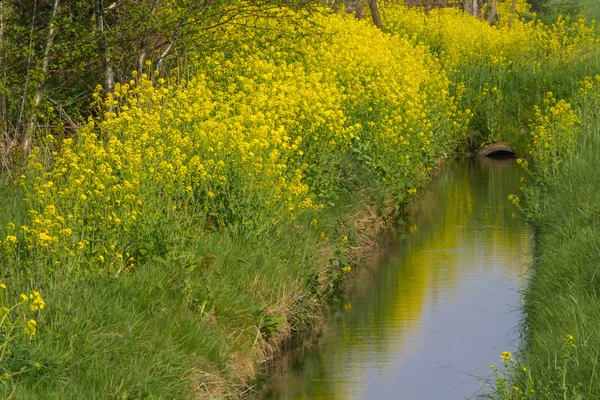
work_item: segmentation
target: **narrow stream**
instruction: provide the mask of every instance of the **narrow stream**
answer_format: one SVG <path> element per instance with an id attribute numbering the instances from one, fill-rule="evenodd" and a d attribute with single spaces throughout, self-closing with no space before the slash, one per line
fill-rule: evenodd
<path id="1" fill-rule="evenodd" d="M 274 376 L 266 385 L 259 399 L 357 399 L 448 400 L 471 398 L 481 390 L 481 384 L 477 377 L 489 377 L 491 364 L 500 364 L 499 356 L 503 350 L 512 351 L 516 348 L 519 296 L 530 254 L 530 232 L 522 219 L 513 217 L 514 207 L 506 198 L 511 193 L 516 193 L 523 172 L 514 160 L 465 159 L 447 164 L 422 195 L 407 224 L 381 251 L 378 264 L 365 269 L 330 312 L 328 324 L 321 338 L 311 345 L 291 352 L 278 363 Z"/>

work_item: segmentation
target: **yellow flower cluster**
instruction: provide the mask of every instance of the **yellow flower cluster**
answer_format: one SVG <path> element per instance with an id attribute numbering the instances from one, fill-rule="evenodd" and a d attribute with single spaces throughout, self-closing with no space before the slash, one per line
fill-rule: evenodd
<path id="1" fill-rule="evenodd" d="M 26 323 L 24 329 L 24 333 L 30 336 L 35 336 L 37 333 L 37 321 L 33 319 L 29 319 Z"/>
<path id="2" fill-rule="evenodd" d="M 558 101 L 554 98 L 552 92 L 547 92 L 543 107 L 535 107 L 535 118 L 534 125 L 531 131 L 531 150 L 536 166 L 536 174 L 540 180 L 547 181 L 556 172 L 558 167 L 567 157 L 574 152 L 577 141 L 577 135 L 579 131 L 580 121 L 578 117 L 572 109 L 571 104 L 563 100 Z"/>
<path id="3" fill-rule="evenodd" d="M 427 49 L 397 35 L 389 35 L 348 16 L 323 10 L 312 15 L 283 8 L 272 11 L 272 17 L 249 17 L 240 25 L 225 25 L 221 39 L 230 44 L 225 50 L 207 55 L 191 55 L 186 79 L 162 78 L 150 71 L 115 87 L 114 94 L 104 99 L 98 86 L 94 98 L 100 116 L 84 125 L 77 138 L 64 139 L 52 154 L 51 166 L 46 168 L 45 153 L 36 148 L 30 157 L 28 174 L 24 178 L 31 222 L 19 231 L 31 253 L 74 268 L 84 260 L 93 265 L 102 264 L 117 272 L 133 267 L 133 254 L 147 252 L 162 244 L 160 236 L 170 226 L 192 223 L 199 227 L 206 218 L 250 229 L 296 217 L 301 210 L 322 208 L 321 203 L 338 187 L 344 157 L 353 156 L 391 186 L 400 200 L 414 194 L 414 180 L 430 171 L 436 159 L 448 153 L 462 140 L 470 113 L 458 111 L 457 96 L 450 93 L 450 82 L 439 63 Z"/>
<path id="4" fill-rule="evenodd" d="M 585 77 L 580 83 L 579 87 L 578 100 L 582 104 L 578 107 L 581 117 L 582 123 L 589 125 L 595 120 L 596 116 L 595 110 L 600 107 L 600 74 L 593 77 Z M 586 131 L 585 133 L 591 133 Z"/>
<path id="5" fill-rule="evenodd" d="M 24 337 L 29 344 L 33 336 L 36 336 L 38 332 L 38 322 L 37 318 L 42 310 L 46 308 L 46 303 L 40 292 L 36 290 L 32 290 L 29 295 L 22 293 L 18 296 L 8 288 L 4 282 L 0 281 L 0 339 L 0 369 L 1 379 L 26 372 L 27 368 L 21 368 L 17 371 L 13 372 L 7 369 L 8 364 L 4 362 L 6 358 L 11 357 L 13 353 L 14 346 L 18 346 L 18 339 Z M 16 227 L 14 223 L 9 223 L 7 227 L 8 234 L 4 240 L 0 240 L 0 260 L 3 256 L 14 257 L 18 257 L 17 247 L 19 244 L 14 233 Z"/>
<path id="6" fill-rule="evenodd" d="M 506 363 L 508 361 L 512 361 L 512 356 L 511 352 L 505 351 L 501 354 L 501 359 L 502 363 Z"/>
<path id="7" fill-rule="evenodd" d="M 407 184 L 407 176 L 412 177 L 424 173 L 433 160 L 461 141 L 465 134 L 464 129 L 470 113 L 461 113 L 456 106 L 457 99 L 449 93 L 450 82 L 438 61 L 424 46 L 414 46 L 408 39 L 395 35 L 384 35 L 369 24 L 361 23 L 346 15 L 332 14 L 325 10 L 307 19 L 300 19 L 291 10 L 280 10 L 274 17 L 255 21 L 268 33 L 257 38 L 254 26 L 246 31 L 236 26 L 229 31 L 228 42 L 234 44 L 236 58 L 246 58 L 256 54 L 266 55 L 278 65 L 293 63 L 308 73 L 318 75 L 320 81 L 341 93 L 341 108 L 347 126 L 353 130 L 347 133 L 347 140 L 352 146 L 354 152 L 360 154 L 390 184 Z M 309 178 L 325 172 L 323 168 L 315 174 L 313 168 L 319 165 L 319 158 L 309 159 Z M 308 137 L 305 143 L 314 146 L 321 141 L 316 135 Z M 283 27 L 282 21 L 292 20 L 297 22 Z M 334 138 L 327 143 L 339 145 L 338 140 Z"/>
<path id="8" fill-rule="evenodd" d="M 29 309 L 32 311 L 36 311 L 41 310 L 45 308 L 46 304 L 44 300 L 41 296 L 39 292 L 35 290 L 33 290 L 30 295 L 28 299 L 29 305 Z"/>
<path id="9" fill-rule="evenodd" d="M 12 300 L 7 292 L 8 290 L 7 285 L 0 281 L 0 338 L 0 366 L 4 359 L 12 354 L 9 347 L 13 345 L 17 338 L 23 335 L 32 336 L 36 336 L 38 322 L 32 317 L 34 312 L 38 312 L 45 308 L 46 304 L 40 293 L 34 289 L 28 297 L 25 293 L 20 294 L 18 301 Z"/>
<path id="10" fill-rule="evenodd" d="M 518 0 L 515 14 L 511 14 L 512 1 L 497 0 L 500 19 L 496 25 L 490 26 L 486 20 L 479 20 L 455 8 L 441 8 L 430 11 L 430 15 L 426 17 L 422 8 L 409 8 L 403 5 L 385 3 L 382 7 L 386 30 L 390 32 L 409 36 L 419 42 L 427 43 L 433 52 L 438 54 L 443 65 L 449 70 L 458 66 L 475 65 L 497 65 L 509 68 L 514 64 L 529 65 L 532 59 L 547 59 L 566 62 L 576 57 L 587 57 L 588 52 L 598 46 L 598 38 L 595 27 L 583 19 L 571 22 L 570 17 L 559 17 L 555 23 L 549 26 L 534 17 L 529 22 L 518 16 L 528 11 L 529 6 L 522 0 Z"/>

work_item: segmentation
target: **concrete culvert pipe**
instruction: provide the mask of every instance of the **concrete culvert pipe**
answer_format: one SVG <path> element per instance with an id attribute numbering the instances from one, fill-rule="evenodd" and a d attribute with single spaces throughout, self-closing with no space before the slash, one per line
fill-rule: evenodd
<path id="1" fill-rule="evenodd" d="M 479 152 L 480 157 L 499 158 L 510 158 L 517 157 L 512 147 L 505 143 L 501 142 L 496 142 L 498 143 L 493 143 L 486 146 Z"/>

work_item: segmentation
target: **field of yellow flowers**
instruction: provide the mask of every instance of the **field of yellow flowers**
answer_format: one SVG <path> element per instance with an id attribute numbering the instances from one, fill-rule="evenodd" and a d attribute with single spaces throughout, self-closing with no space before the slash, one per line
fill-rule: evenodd
<path id="1" fill-rule="evenodd" d="M 407 39 L 384 35 L 369 26 L 341 16 L 325 15 L 304 16 L 282 9 L 271 17 L 249 22 L 257 25 L 244 31 L 236 27 L 222 32 L 231 52 L 218 52 L 192 62 L 190 79 L 168 82 L 153 71 L 116 86 L 113 100 L 96 97 L 101 115 L 82 128 L 78 139 L 63 139 L 55 148 L 53 135 L 46 136 L 50 155 L 36 148 L 29 161 L 29 173 L 23 177 L 31 222 L 14 233 L 30 254 L 46 264 L 50 252 L 53 264 L 68 268 L 103 270 L 115 275 L 135 267 L 137 258 L 170 248 L 164 227 L 176 225 L 184 229 L 209 222 L 254 235 L 298 216 L 304 209 L 319 210 L 337 193 L 342 160 L 352 154 L 368 165 L 381 181 L 386 182 L 399 203 L 407 198 L 416 178 L 427 174 L 437 158 L 449 154 L 463 139 L 468 114 L 457 109 L 457 98 L 450 94 L 450 82 L 437 61 L 422 47 L 413 47 Z M 256 36 L 257 28 L 270 32 Z M 280 24 L 290 19 L 300 24 Z M 311 29 L 319 30 L 319 35 L 309 34 Z"/>
<path id="2" fill-rule="evenodd" d="M 474 114 L 470 125 L 469 146 L 476 148 L 485 143 L 501 140 L 510 142 L 522 153 L 527 152 L 529 143 L 528 127 L 535 118 L 535 106 L 543 106 L 547 92 L 552 92 L 557 99 L 571 99 L 577 94 L 578 83 L 587 77 L 596 75 L 600 69 L 598 54 L 599 39 L 594 22 L 577 16 L 561 15 L 550 25 L 544 24 L 534 13 L 528 12 L 529 5 L 518 0 L 515 15 L 506 8 L 510 2 L 499 2 L 500 16 L 496 24 L 491 26 L 484 21 L 477 20 L 456 9 L 434 9 L 426 18 L 422 11 L 401 6 L 383 6 L 383 14 L 387 17 L 385 29 L 391 33 L 409 36 L 415 43 L 425 43 L 440 61 L 447 74 L 454 83 L 464 83 L 466 89 L 460 104 L 460 109 L 470 109 Z"/>
<path id="3" fill-rule="evenodd" d="M 316 311 L 337 288 L 384 220 L 401 211 L 427 180 L 440 159 L 498 138 L 538 149 L 549 138 L 544 128 L 533 124 L 534 140 L 527 134 L 529 121 L 542 118 L 547 106 L 568 114 L 567 100 L 576 90 L 577 82 L 598 68 L 596 29 L 584 20 L 559 19 L 553 27 L 544 25 L 528 13 L 527 5 L 519 0 L 516 14 L 502 7 L 496 27 L 454 10 L 435 10 L 430 13 L 391 4 L 382 6 L 386 32 L 348 15 L 320 8 L 310 12 L 278 8 L 221 28 L 218 49 L 209 54 L 187 54 L 187 64 L 158 73 L 149 62 L 144 73 L 132 72 L 130 81 L 117 84 L 113 96 L 103 96 L 99 85 L 92 101 L 96 112 L 74 137 L 58 137 L 49 132 L 31 154 L 19 186 L 2 189 L 16 200 L 4 208 L 15 211 L 1 217 L 0 260 L 4 268 L 1 286 L 3 343 L 0 358 L 0 396 L 19 398 L 185 398 L 234 396 L 257 376 L 264 361 L 276 355 L 283 341 L 311 326 Z"/>

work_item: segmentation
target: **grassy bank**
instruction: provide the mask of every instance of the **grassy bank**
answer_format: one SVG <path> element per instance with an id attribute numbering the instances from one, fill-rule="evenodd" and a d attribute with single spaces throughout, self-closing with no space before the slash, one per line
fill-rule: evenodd
<path id="1" fill-rule="evenodd" d="M 550 108 L 547 114 L 541 114 L 538 127 L 534 131 L 536 147 L 531 150 L 537 167 L 532 173 L 533 181 L 526 188 L 523 195 L 524 210 L 535 230 L 534 260 L 525 294 L 524 310 L 526 315 L 523 323 L 525 344 L 516 361 L 508 354 L 503 358 L 504 367 L 497 374 L 497 387 L 491 398 L 506 399 L 595 398 L 600 391 L 600 383 L 597 379 L 600 341 L 600 304 L 598 297 L 599 227 L 597 221 L 600 182 L 597 171 L 600 166 L 600 119 L 600 77 L 582 84 L 580 96 L 573 102 L 573 111 L 567 103 Z"/>
<path id="2" fill-rule="evenodd" d="M 119 274 L 79 274 L 61 281 L 52 280 L 49 271 L 38 271 L 34 279 L 44 273 L 47 283 L 37 284 L 48 306 L 31 316 L 39 321 L 37 334 L 31 338 L 19 337 L 8 343 L 13 353 L 3 363 L 4 371 L 12 374 L 4 380 L 5 396 L 14 391 L 14 398 L 192 398 L 235 397 L 246 383 L 252 380 L 261 363 L 277 354 L 282 342 L 289 341 L 294 333 L 308 329 L 318 318 L 319 309 L 334 293 L 365 250 L 369 249 L 387 219 L 389 210 L 377 197 L 384 194 L 375 189 L 368 191 L 363 187 L 359 195 L 340 199 L 339 207 L 319 214 L 307 214 L 282 226 L 285 231 L 268 239 L 238 235 L 227 230 L 189 232 L 164 258 L 155 257 L 140 264 L 135 271 Z"/>
<path id="3" fill-rule="evenodd" d="M 597 211 L 599 202 L 598 193 L 600 186 L 597 171 L 600 166 L 599 150 L 600 118 L 599 85 L 600 77 L 580 79 L 577 92 L 563 101 L 558 101 L 548 94 L 543 106 L 539 107 L 530 130 L 531 142 L 529 147 L 533 168 L 523 161 L 524 166 L 530 170 L 530 181 L 525 187 L 521 198 L 516 197 L 512 199 L 521 208 L 536 232 L 532 267 L 524 294 L 523 347 L 514 358 L 509 352 L 502 355 L 502 365 L 495 369 L 496 381 L 492 383 L 489 398 L 500 399 L 576 399 L 597 397 L 600 387 L 597 377 L 600 358 L 599 345 L 600 304 L 597 297 L 597 269 L 599 257 Z M 579 6 L 590 6 L 583 14 L 596 19 L 599 10 L 596 3 L 579 2 Z"/>

